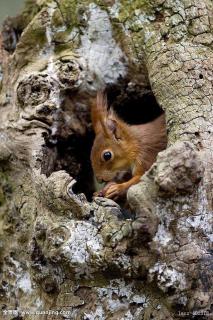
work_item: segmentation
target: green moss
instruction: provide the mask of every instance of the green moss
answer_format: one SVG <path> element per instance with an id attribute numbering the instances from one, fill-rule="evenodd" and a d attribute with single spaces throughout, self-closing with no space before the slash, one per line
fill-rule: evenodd
<path id="1" fill-rule="evenodd" d="M 129 56 L 130 56 L 132 61 L 137 61 L 139 64 L 143 59 L 142 54 L 144 43 L 144 34 L 143 29 L 146 22 L 139 20 L 147 19 L 147 23 L 151 15 L 152 18 L 154 14 L 152 6 L 148 0 L 120 0 L 121 5 L 117 18 L 111 18 L 113 29 L 113 35 L 117 42 L 121 44 L 122 50 Z M 126 36 L 125 32 L 123 29 L 124 25 L 130 33 L 130 37 Z"/>
<path id="2" fill-rule="evenodd" d="M 64 21 L 60 10 L 58 9 L 56 9 L 53 14 L 52 19 L 52 24 L 55 28 L 59 28 L 63 26 L 64 26 Z"/>
<path id="3" fill-rule="evenodd" d="M 42 28 L 35 29 L 37 30 L 32 30 L 32 32 L 28 35 L 30 36 L 28 40 L 33 44 L 33 43 L 39 45 L 39 47 L 43 47 L 46 42 L 46 30 L 44 30 L 44 28 L 40 27 Z"/>
<path id="4" fill-rule="evenodd" d="M 20 30 L 24 30 L 25 28 L 33 19 L 40 10 L 42 8 L 33 0 L 26 0 L 24 9 L 21 14 L 16 17 L 12 18 L 14 19 L 14 26 Z"/>
<path id="5" fill-rule="evenodd" d="M 57 56 L 61 54 L 60 53 L 65 51 L 67 50 L 71 50 L 72 52 L 72 49 L 73 43 L 67 42 L 69 43 L 61 44 L 57 45 L 55 49 L 55 53 Z"/>
<path id="6" fill-rule="evenodd" d="M 141 10 L 144 12 L 142 13 L 151 14 L 152 12 L 152 8 L 150 4 L 150 0 L 121 0 L 121 7 L 119 17 L 120 22 L 124 22 L 128 19 L 131 19 L 135 14 L 135 10 Z"/>
<path id="7" fill-rule="evenodd" d="M 0 206 L 3 205 L 4 201 L 5 203 L 5 198 L 3 190 L 1 186 L 0 187 Z"/>
<path id="8" fill-rule="evenodd" d="M 62 1 L 57 1 L 62 17 L 67 26 L 72 27 L 76 27 L 83 26 L 84 22 L 82 21 L 82 17 L 84 13 L 85 10 L 89 4 L 94 3 L 98 5 L 103 9 L 107 10 L 107 6 L 105 2 L 102 0 L 93 0 L 95 1 L 89 0 L 80 0 L 82 1 L 74 0 L 66 0 Z"/>
<path id="9" fill-rule="evenodd" d="M 83 279 L 79 280 L 79 282 L 80 286 L 95 287 L 105 287 L 109 284 L 109 280 L 104 276 L 100 274 L 95 274 L 92 279 Z"/>
<path id="10" fill-rule="evenodd" d="M 29 21 L 25 21 L 29 23 L 39 11 L 40 9 L 40 5 L 39 7 L 38 3 L 33 0 L 26 0 L 25 3 L 25 7 L 22 14 L 23 18 L 25 18 Z"/>
<path id="11" fill-rule="evenodd" d="M 78 1 L 76 0 L 65 0 L 63 1 L 57 1 L 59 9 L 63 18 L 64 22 L 67 26 L 75 26 L 79 25 L 78 12 Z"/>
<path id="12" fill-rule="evenodd" d="M 4 204 L 6 199 L 7 198 L 11 196 L 12 192 L 12 187 L 8 177 L 7 173 L 3 171 L 4 170 L 0 168 L 0 206 Z"/>

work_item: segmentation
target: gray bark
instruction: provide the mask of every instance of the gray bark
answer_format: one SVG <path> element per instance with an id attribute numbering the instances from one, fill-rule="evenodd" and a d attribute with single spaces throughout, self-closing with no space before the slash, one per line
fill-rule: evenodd
<path id="1" fill-rule="evenodd" d="M 0 60 L 0 222 L 1 269 L 0 296 L 3 317 L 21 319 L 173 319 L 210 319 L 212 298 L 211 248 L 212 232 L 212 207 L 213 119 L 212 115 L 213 97 L 213 52 L 213 8 L 212 1 L 185 0 L 127 1 L 74 1 L 69 0 L 53 1 L 29 1 L 22 15 L 7 21 L 2 32 Z M 103 198 L 96 198 L 90 203 L 83 193 L 76 193 L 74 185 L 77 179 L 76 189 L 91 194 L 93 181 L 89 160 L 89 145 L 92 140 L 92 130 L 90 120 L 90 100 L 97 90 L 109 84 L 116 84 L 122 79 L 129 79 L 128 86 L 130 91 L 140 96 L 149 85 L 159 104 L 166 113 L 169 147 L 159 154 L 156 162 L 142 178 L 140 183 L 130 188 L 127 197 L 133 216 L 126 218 L 121 207 L 114 201 Z"/>

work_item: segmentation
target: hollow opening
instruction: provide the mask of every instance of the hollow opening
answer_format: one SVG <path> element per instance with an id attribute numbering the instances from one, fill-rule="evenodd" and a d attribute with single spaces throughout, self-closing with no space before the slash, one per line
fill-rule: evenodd
<path id="1" fill-rule="evenodd" d="M 144 124 L 152 121 L 163 113 L 162 109 L 157 102 L 155 97 L 150 87 L 141 88 L 140 86 L 133 87 L 128 83 L 122 87 L 116 86 L 110 86 L 107 90 L 108 99 L 109 103 L 116 112 L 118 116 L 126 122 L 131 125 Z"/>
<path id="2" fill-rule="evenodd" d="M 78 182 L 73 187 L 73 191 L 78 194 L 80 193 L 84 193 L 90 202 L 95 189 L 94 186 L 94 178 L 90 160 L 90 153 L 94 138 L 94 134 L 91 125 L 90 114 L 88 104 L 81 98 L 72 96 L 72 95 L 68 90 L 65 94 L 61 102 L 61 108 L 55 112 L 54 111 L 52 124 L 50 132 L 44 136 L 45 144 L 43 151 L 43 159 L 41 167 L 42 173 L 48 176 L 55 171 L 64 170 Z"/>
<path id="3" fill-rule="evenodd" d="M 92 146 L 93 136 L 93 132 L 87 132 L 87 134 L 81 136 L 76 134 L 71 135 L 65 138 L 58 138 L 54 148 L 57 155 L 54 165 L 53 170 L 54 171 L 64 170 L 77 180 L 77 183 L 73 187 L 73 191 L 78 194 L 78 193 L 82 193 L 86 194 L 88 200 L 91 200 L 94 191 L 93 174 L 90 162 L 90 151 Z M 49 143 L 49 147 L 52 148 L 51 143 Z"/>
<path id="4" fill-rule="evenodd" d="M 90 157 L 91 150 L 95 136 L 91 124 L 90 109 L 88 96 L 82 98 L 79 93 L 74 96 L 72 92 L 67 91 L 62 98 L 61 108 L 54 113 L 51 131 L 45 138 L 44 155 L 42 165 L 42 172 L 48 176 L 54 171 L 64 170 L 78 181 L 73 188 L 74 193 L 84 193 L 90 202 L 95 191 L 94 176 L 91 164 Z M 140 124 L 150 122 L 164 112 L 159 106 L 150 88 L 130 88 L 128 85 L 124 86 L 111 86 L 107 88 L 107 95 L 109 104 L 123 120 L 130 124 Z M 125 211 L 128 216 L 129 214 L 128 207 Z"/>

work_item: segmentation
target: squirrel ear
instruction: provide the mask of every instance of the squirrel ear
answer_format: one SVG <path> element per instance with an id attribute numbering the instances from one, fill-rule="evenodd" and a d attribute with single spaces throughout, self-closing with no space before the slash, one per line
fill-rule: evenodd
<path id="1" fill-rule="evenodd" d="M 107 119 L 106 124 L 107 122 L 107 127 L 110 131 L 111 133 L 115 134 L 117 125 L 116 121 L 112 119 Z"/>
<path id="2" fill-rule="evenodd" d="M 113 135 L 116 139 L 116 140 L 120 140 L 121 138 L 121 133 L 119 129 L 119 125 L 115 118 L 110 118 L 108 119 L 107 120 L 107 127 L 108 129 Z"/>
<path id="3" fill-rule="evenodd" d="M 91 115 L 93 127 L 96 134 L 104 130 L 105 132 L 105 128 L 104 119 L 106 119 L 107 113 L 107 97 L 105 91 L 98 91 L 97 94 L 96 100 L 94 99 L 93 98 L 91 110 Z"/>
<path id="4" fill-rule="evenodd" d="M 113 135 L 117 140 L 121 139 L 121 133 L 119 127 L 119 120 L 118 120 L 116 115 L 113 111 L 112 109 L 108 109 L 107 95 L 105 90 L 97 92 L 97 96 L 96 103 L 94 100 L 92 103 L 91 115 L 93 127 L 96 134 L 100 133 L 101 131 L 105 136 L 106 137 L 110 137 Z"/>

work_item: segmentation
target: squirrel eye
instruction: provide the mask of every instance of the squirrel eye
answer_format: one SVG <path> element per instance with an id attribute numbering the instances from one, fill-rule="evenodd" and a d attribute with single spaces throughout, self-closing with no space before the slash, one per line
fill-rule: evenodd
<path id="1" fill-rule="evenodd" d="M 102 154 L 102 157 L 104 161 L 108 161 L 111 160 L 113 155 L 112 156 L 112 152 L 111 152 L 107 150 L 108 151 L 104 151 Z"/>

